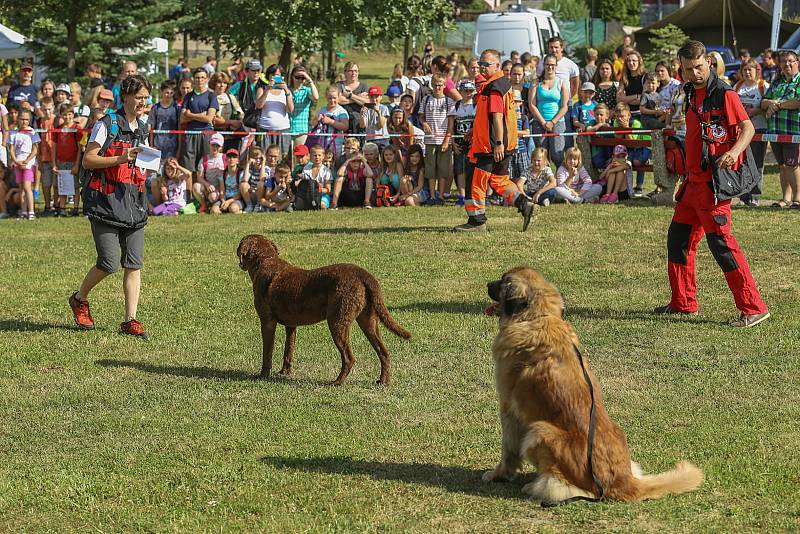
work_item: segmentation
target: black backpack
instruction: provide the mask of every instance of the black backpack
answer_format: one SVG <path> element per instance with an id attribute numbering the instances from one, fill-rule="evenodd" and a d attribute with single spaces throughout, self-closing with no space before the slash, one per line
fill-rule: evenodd
<path id="1" fill-rule="evenodd" d="M 415 100 L 413 112 L 413 116 L 418 116 L 421 106 L 423 102 L 428 96 L 432 95 L 432 87 L 425 81 L 421 78 L 417 77 L 413 77 L 412 80 L 416 81 L 419 85 L 419 89 L 415 96 Z"/>
<path id="2" fill-rule="evenodd" d="M 321 209 L 321 199 L 322 195 L 317 182 L 309 178 L 302 178 L 293 183 L 294 199 L 293 208 L 298 211 L 311 210 L 317 210 Z"/>

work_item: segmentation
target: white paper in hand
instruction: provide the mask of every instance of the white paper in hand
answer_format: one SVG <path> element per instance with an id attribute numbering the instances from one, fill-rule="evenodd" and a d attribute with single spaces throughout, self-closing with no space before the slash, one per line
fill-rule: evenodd
<path id="1" fill-rule="evenodd" d="M 161 154 L 160 150 L 150 147 L 140 146 L 142 151 L 138 153 L 135 162 L 135 166 L 144 169 L 151 170 L 157 172 L 160 170 Z"/>
<path id="2" fill-rule="evenodd" d="M 57 181 L 59 195 L 71 196 L 76 194 L 75 188 L 75 184 L 73 176 L 71 170 L 57 170 L 58 177 Z"/>

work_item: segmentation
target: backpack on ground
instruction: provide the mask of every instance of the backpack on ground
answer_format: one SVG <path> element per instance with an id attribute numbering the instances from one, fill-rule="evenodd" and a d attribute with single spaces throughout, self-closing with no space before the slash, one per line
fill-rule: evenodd
<path id="1" fill-rule="evenodd" d="M 315 180 L 308 178 L 303 178 L 293 183 L 294 199 L 293 208 L 298 211 L 313 210 L 319 210 L 321 207 L 321 201 L 322 195 L 318 184 Z"/>
<path id="2" fill-rule="evenodd" d="M 378 207 L 387 207 L 391 206 L 391 191 L 389 185 L 379 185 L 376 189 L 376 196 L 375 205 Z"/>

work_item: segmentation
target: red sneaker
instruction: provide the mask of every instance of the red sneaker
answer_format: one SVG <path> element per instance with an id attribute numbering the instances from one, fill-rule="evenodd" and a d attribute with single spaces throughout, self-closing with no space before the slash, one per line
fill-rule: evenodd
<path id="1" fill-rule="evenodd" d="M 206 213 L 207 209 L 206 204 L 201 204 L 197 210 L 198 213 Z"/>
<path id="2" fill-rule="evenodd" d="M 90 312 L 88 301 L 80 300 L 76 297 L 77 291 L 70 296 L 68 301 L 73 314 L 74 320 L 77 327 L 84 330 L 92 330 L 96 327 Z"/>
<path id="3" fill-rule="evenodd" d="M 131 320 L 120 324 L 120 332 L 125 335 L 135 336 L 144 340 L 149 340 L 150 334 L 146 331 L 144 329 L 140 322 L 135 319 L 131 319 Z"/>

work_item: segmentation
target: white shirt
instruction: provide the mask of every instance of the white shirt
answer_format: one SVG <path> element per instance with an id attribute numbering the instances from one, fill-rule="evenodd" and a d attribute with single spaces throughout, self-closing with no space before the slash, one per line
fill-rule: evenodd
<path id="1" fill-rule="evenodd" d="M 320 166 L 315 177 L 313 173 L 313 164 L 309 162 L 303 169 L 302 172 L 303 177 L 316 181 L 322 189 L 332 181 L 332 175 L 330 169 L 324 164 Z"/>
<path id="2" fill-rule="evenodd" d="M 659 109 L 666 110 L 670 108 L 676 92 L 682 90 L 682 83 L 673 78 L 665 85 L 660 87 L 657 91 L 660 97 Z"/>
<path id="3" fill-rule="evenodd" d="M 104 121 L 100 120 L 94 125 L 88 141 L 90 143 L 94 142 L 102 147 L 105 143 L 108 137 L 108 132 Z M 129 123 L 129 127 L 133 132 L 139 126 L 135 120 L 133 123 Z M 141 146 L 148 146 L 146 138 L 142 140 Z M 118 115 L 117 120 L 124 119 Z"/>
<path id="4" fill-rule="evenodd" d="M 737 89 L 737 93 L 744 108 L 748 112 L 752 109 L 760 107 L 763 96 L 759 87 L 760 84 L 757 82 L 748 88 L 744 83 Z M 767 129 L 767 120 L 763 113 L 750 118 L 755 129 Z M 770 85 L 763 81 L 763 89 L 765 94 Z"/>

